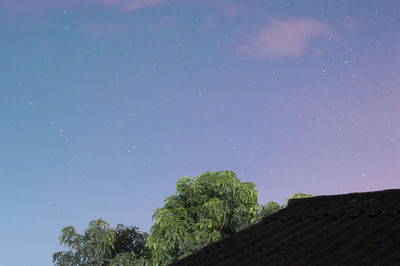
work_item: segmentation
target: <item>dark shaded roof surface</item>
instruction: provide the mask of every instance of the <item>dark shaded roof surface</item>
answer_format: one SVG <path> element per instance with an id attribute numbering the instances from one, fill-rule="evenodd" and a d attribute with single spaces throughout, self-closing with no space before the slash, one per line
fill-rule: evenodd
<path id="1" fill-rule="evenodd" d="M 205 247 L 199 251 L 176 262 L 171 265 L 369 265 L 373 264 L 386 265 L 400 265 L 400 189 L 316 197 L 290 200 L 287 208 L 281 210 L 274 214 L 267 216 L 260 222 L 246 229 Z"/>

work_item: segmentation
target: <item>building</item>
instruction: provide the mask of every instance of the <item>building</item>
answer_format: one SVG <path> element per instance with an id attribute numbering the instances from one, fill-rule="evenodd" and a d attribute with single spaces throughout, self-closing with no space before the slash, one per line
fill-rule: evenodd
<path id="1" fill-rule="evenodd" d="M 372 192 L 325 196 L 290 200 L 288 207 L 266 217 L 260 222 L 246 229 L 205 247 L 199 251 L 176 262 L 171 265 L 378 265 L 400 265 L 400 189 L 395 189 Z"/>

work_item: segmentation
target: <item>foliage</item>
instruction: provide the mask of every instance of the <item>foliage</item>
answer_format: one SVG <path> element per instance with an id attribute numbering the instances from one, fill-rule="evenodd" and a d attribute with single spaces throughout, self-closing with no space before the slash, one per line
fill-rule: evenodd
<path id="1" fill-rule="evenodd" d="M 126 253 L 122 253 L 116 254 L 116 256 L 109 260 L 109 265 L 113 266 L 126 265 L 130 264 L 137 260 L 136 254 L 133 252 L 124 252 Z"/>
<path id="2" fill-rule="evenodd" d="M 228 171 L 220 171 L 218 172 L 207 172 L 196 178 L 186 177 L 180 178 L 177 183 L 177 193 L 165 199 L 163 207 L 156 210 L 153 216 L 155 223 L 151 229 L 151 233 L 147 242 L 147 246 L 152 249 L 153 261 L 156 265 L 161 264 L 168 264 L 175 260 L 198 250 L 202 247 L 218 240 L 228 235 L 241 230 L 250 225 L 258 210 L 257 195 L 257 191 L 254 184 L 250 182 L 242 182 L 236 178 L 235 173 Z"/>
<path id="3" fill-rule="evenodd" d="M 83 235 L 78 234 L 73 226 L 66 227 L 62 230 L 62 234 L 59 238 L 60 244 L 69 248 L 69 250 L 65 252 L 57 252 L 53 254 L 53 262 L 58 265 L 103 265 L 107 259 L 111 258 L 111 250 L 113 246 L 114 238 L 113 230 L 110 228 L 108 223 L 103 220 L 100 219 L 94 220 L 89 223 L 89 228 L 86 229 Z"/>
<path id="4" fill-rule="evenodd" d="M 128 252 L 124 253 L 120 253 L 116 255 L 113 259 L 109 260 L 109 265 L 112 266 L 123 266 L 127 265 L 132 266 L 148 266 L 152 265 L 150 259 L 143 257 L 137 257 L 135 253 L 133 252 Z"/>
<path id="5" fill-rule="evenodd" d="M 119 254 L 133 253 L 137 257 L 145 257 L 149 258 L 151 255 L 150 251 L 145 245 L 148 234 L 144 232 L 140 232 L 138 227 L 132 226 L 125 227 L 125 226 L 119 223 L 114 230 L 115 240 L 114 247 L 112 251 L 112 257 L 116 257 Z"/>
<path id="6" fill-rule="evenodd" d="M 253 218 L 252 223 L 256 223 L 261 221 L 264 217 L 272 214 L 280 210 L 281 208 L 281 206 L 277 203 L 273 201 L 269 201 L 268 203 L 259 206 L 258 209 L 256 216 Z"/>
<path id="7" fill-rule="evenodd" d="M 259 205 L 258 211 L 254 219 L 253 218 L 253 223 L 255 223 L 261 221 L 263 217 L 270 215 L 278 211 L 283 208 L 286 208 L 290 199 L 303 198 L 313 197 L 313 194 L 297 193 L 290 196 L 288 197 L 286 203 L 281 206 L 277 203 L 273 201 L 271 201 L 263 205 Z"/>
<path id="8" fill-rule="evenodd" d="M 83 235 L 78 234 L 73 226 L 66 227 L 62 230 L 62 234 L 59 239 L 61 244 L 69 248 L 69 250 L 64 252 L 57 252 L 53 254 L 53 262 L 57 265 L 110 265 L 117 266 L 126 265 L 145 266 L 150 265 L 150 252 L 145 246 L 147 234 L 139 231 L 137 227 L 126 227 L 120 224 L 114 230 L 110 228 L 108 223 L 103 220 L 99 219 L 90 222 L 88 227 Z"/>
<path id="9" fill-rule="evenodd" d="M 289 200 L 292 199 L 304 198 L 315 197 L 311 194 L 300 193 L 296 193 L 291 196 L 290 195 L 287 199 L 287 202 L 281 206 L 284 208 L 286 208 L 288 205 Z"/>
<path id="10" fill-rule="evenodd" d="M 69 250 L 53 253 L 53 262 L 57 265 L 83 265 L 116 266 L 129 265 L 136 266 L 165 265 L 199 250 L 204 246 L 230 235 L 260 221 L 264 217 L 272 214 L 287 206 L 289 199 L 313 197 L 311 194 L 297 193 L 287 198 L 287 202 L 281 206 L 273 201 L 259 206 L 257 202 L 257 191 L 253 182 L 242 182 L 236 178 L 235 173 L 230 171 L 219 171 L 215 172 L 206 172 L 196 178 L 184 177 L 179 179 L 176 186 L 177 190 L 176 194 L 166 198 L 163 207 L 156 209 L 153 218 L 156 223 L 152 226 L 150 237 L 147 233 L 141 232 L 134 226 L 126 227 L 120 224 L 113 230 L 106 221 L 100 219 L 91 221 L 83 235 L 78 234 L 73 226 L 64 227 L 59 238 L 60 244 L 66 246 Z"/>

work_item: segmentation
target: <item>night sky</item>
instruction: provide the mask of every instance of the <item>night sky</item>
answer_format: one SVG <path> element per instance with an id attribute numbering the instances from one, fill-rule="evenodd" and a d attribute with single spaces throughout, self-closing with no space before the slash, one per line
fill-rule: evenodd
<path id="1" fill-rule="evenodd" d="M 51 254 L 62 249 L 58 240 L 63 227 L 73 225 L 81 233 L 92 219 L 103 218 L 114 228 L 117 224 L 134 225 L 148 232 L 153 222 L 151 216 L 167 196 L 174 194 L 177 179 L 185 176 L 196 177 L 207 171 L 233 170 L 240 180 L 254 182 L 259 193 L 259 204 L 273 200 L 283 204 L 288 196 L 298 192 L 326 195 L 400 188 L 400 0 L 323 1 L 319 0 L 304 1 L 161 0 L 0 0 L 0 207 L 2 212 L 0 226 L 0 265 L 33 266 L 51 265 Z"/>

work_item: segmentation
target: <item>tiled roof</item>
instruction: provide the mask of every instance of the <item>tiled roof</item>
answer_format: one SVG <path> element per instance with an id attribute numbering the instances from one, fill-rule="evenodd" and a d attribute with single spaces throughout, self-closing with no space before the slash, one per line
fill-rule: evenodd
<path id="1" fill-rule="evenodd" d="M 246 229 L 205 247 L 199 251 L 176 262 L 171 265 L 372 265 L 400 265 L 400 189 L 316 197 L 290 200 L 288 207 L 266 217 L 260 222 Z"/>

